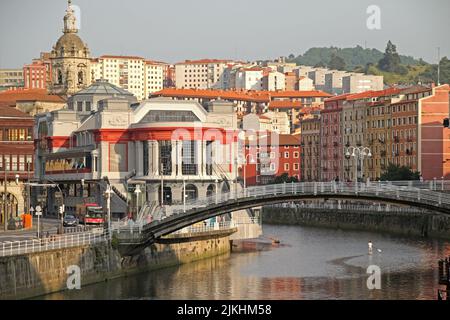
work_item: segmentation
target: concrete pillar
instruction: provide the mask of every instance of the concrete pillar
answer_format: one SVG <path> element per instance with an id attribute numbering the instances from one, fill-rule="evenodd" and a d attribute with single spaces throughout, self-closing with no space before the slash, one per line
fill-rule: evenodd
<path id="1" fill-rule="evenodd" d="M 177 159 L 177 145 L 178 141 L 172 141 L 171 144 L 171 156 L 172 172 L 172 176 L 176 176 L 177 175 L 176 171 Z"/>
<path id="2" fill-rule="evenodd" d="M 195 142 L 195 160 L 197 164 L 197 173 L 199 176 L 203 176 L 203 154 L 202 150 L 203 146 L 203 141 L 200 140 Z"/>
<path id="3" fill-rule="evenodd" d="M 157 176 L 159 175 L 159 162 L 160 164 L 159 157 L 159 150 L 158 141 L 149 141 L 149 160 L 151 161 L 149 165 L 149 171 L 153 174 Z"/>
<path id="4" fill-rule="evenodd" d="M 146 142 L 137 141 L 134 143 L 135 153 L 135 158 L 134 160 L 136 171 L 137 176 L 142 176 L 143 174 L 143 143 L 145 143 Z M 129 152 L 130 156 L 134 153 L 133 152 Z M 130 163 L 131 165 L 131 160 Z"/>

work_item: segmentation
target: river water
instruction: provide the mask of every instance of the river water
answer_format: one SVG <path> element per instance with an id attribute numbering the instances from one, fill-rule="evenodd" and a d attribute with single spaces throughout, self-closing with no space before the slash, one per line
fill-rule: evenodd
<path id="1" fill-rule="evenodd" d="M 281 245 L 264 251 L 230 254 L 175 267 L 168 268 L 88 286 L 81 289 L 52 294 L 39 298 L 50 299 L 436 299 L 438 284 L 437 264 L 438 260 L 450 255 L 450 241 L 402 237 L 387 234 L 296 226 L 282 226 L 264 225 L 264 235 L 279 238 Z M 369 290 L 366 285 L 369 276 L 366 272 L 369 265 L 378 265 L 381 271 L 381 289 Z M 370 239 L 373 243 L 374 251 L 372 255 L 368 255 L 367 243 Z"/>

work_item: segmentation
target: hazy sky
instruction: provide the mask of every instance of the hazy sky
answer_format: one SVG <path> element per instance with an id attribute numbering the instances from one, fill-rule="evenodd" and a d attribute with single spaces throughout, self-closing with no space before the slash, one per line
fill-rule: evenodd
<path id="1" fill-rule="evenodd" d="M 429 62 L 437 62 L 437 47 L 441 46 L 441 56 L 450 56 L 450 0 L 229 0 L 126 0 L 72 0 L 81 10 L 81 27 L 79 34 L 88 45 L 94 57 L 106 54 L 138 55 L 147 58 L 175 62 L 187 59 L 206 58 L 225 58 L 246 60 L 275 58 L 281 55 L 298 54 L 314 46 L 333 46 L 344 47 L 360 45 L 384 50 L 387 41 L 392 40 L 400 53 L 422 58 Z M 0 0 L 0 68 L 19 67 L 37 57 L 41 51 L 49 51 L 62 33 L 63 18 L 67 4 L 67 0 Z M 378 5 L 381 10 L 381 30 L 369 30 L 366 26 L 367 15 L 366 10 L 369 5 Z"/>

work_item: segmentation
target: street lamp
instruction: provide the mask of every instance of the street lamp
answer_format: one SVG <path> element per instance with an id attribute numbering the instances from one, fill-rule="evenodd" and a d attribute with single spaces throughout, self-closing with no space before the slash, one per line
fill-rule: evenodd
<path id="1" fill-rule="evenodd" d="M 253 155 L 250 153 L 245 156 L 245 157 L 243 173 L 244 183 L 244 190 L 246 190 L 246 167 L 248 163 L 247 157 L 251 156 L 250 163 L 251 164 L 253 164 L 257 162 L 254 159 Z"/>
<path id="2" fill-rule="evenodd" d="M 141 193 L 140 186 L 138 183 L 135 188 L 134 194 L 135 192 L 136 196 L 136 215 L 138 215 L 139 211 L 139 194 Z"/>
<path id="3" fill-rule="evenodd" d="M 60 215 L 61 213 L 61 218 L 60 233 L 63 234 L 64 232 L 63 219 L 64 221 L 64 195 L 59 185 L 59 184 L 54 181 L 47 178 L 44 180 L 46 180 L 52 183 L 53 184 L 52 187 L 56 187 L 59 191 L 61 195 L 61 206 L 59 207 Z"/>
<path id="4" fill-rule="evenodd" d="M 371 151 L 369 147 L 359 146 L 361 147 L 348 146 L 345 154 L 347 158 L 351 156 L 354 157 L 355 161 L 355 176 L 356 182 L 355 187 L 357 191 L 358 173 L 358 159 L 360 160 L 361 174 L 361 178 L 362 180 L 363 172 L 363 167 L 364 157 L 371 157 L 372 155 Z"/>
<path id="5" fill-rule="evenodd" d="M 112 237 L 111 220 L 111 208 L 110 204 L 111 194 L 113 191 L 110 185 L 108 184 L 105 192 L 107 197 L 107 208 L 108 226 L 108 232 L 109 238 L 111 241 Z"/>
<path id="6" fill-rule="evenodd" d="M 183 212 L 186 212 L 186 188 L 185 179 L 183 176 Z"/>

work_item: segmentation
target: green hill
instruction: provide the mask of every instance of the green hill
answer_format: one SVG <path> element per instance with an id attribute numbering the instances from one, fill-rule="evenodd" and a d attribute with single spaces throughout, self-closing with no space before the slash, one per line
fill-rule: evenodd
<path id="1" fill-rule="evenodd" d="M 313 66 L 320 65 L 327 66 L 329 63 L 333 54 L 334 54 L 342 58 L 345 62 L 346 66 L 346 70 L 351 71 L 358 67 L 363 67 L 369 64 L 376 64 L 379 60 L 383 58 L 383 52 L 376 49 L 365 49 L 360 46 L 352 48 L 322 47 L 316 47 L 308 49 L 303 55 L 299 55 L 295 57 L 291 54 L 288 61 L 297 63 L 297 65 L 304 65 Z M 421 63 L 421 60 L 418 60 L 410 56 L 400 55 L 401 63 L 404 65 L 417 65 Z"/>
<path id="2" fill-rule="evenodd" d="M 400 84 L 411 84 L 437 82 L 437 64 L 429 64 L 421 59 L 416 59 L 410 56 L 402 55 L 397 56 L 401 59 L 396 62 L 397 67 L 396 72 L 388 72 L 379 69 L 379 61 L 384 58 L 384 53 L 376 49 L 365 49 L 359 46 L 353 48 L 319 47 L 310 48 L 302 55 L 296 56 L 290 55 L 288 61 L 297 63 L 297 65 L 320 66 L 333 68 L 333 62 L 339 60 L 345 64 L 344 70 L 384 76 L 384 80 L 387 85 Z M 440 76 L 440 83 L 450 83 L 450 61 L 447 57 L 443 57 L 440 64 L 441 69 Z"/>

